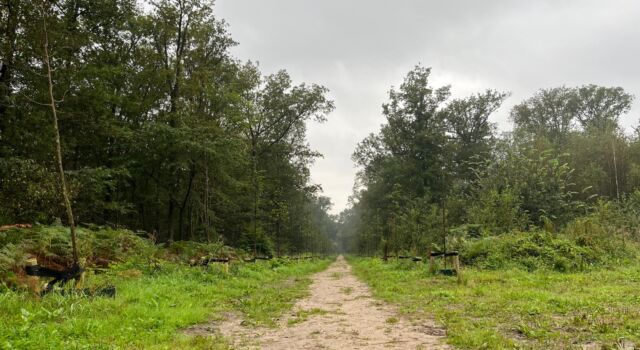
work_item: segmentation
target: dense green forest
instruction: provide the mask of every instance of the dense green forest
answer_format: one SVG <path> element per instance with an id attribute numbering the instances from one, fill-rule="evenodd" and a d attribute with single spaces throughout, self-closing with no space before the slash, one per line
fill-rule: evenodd
<path id="1" fill-rule="evenodd" d="M 381 110 L 386 119 L 379 132 L 371 134 L 359 144 L 352 157 L 359 169 L 355 191 L 351 199 L 352 206 L 341 214 L 341 241 L 345 250 L 369 254 L 390 253 L 426 254 L 428 250 L 461 249 L 467 263 L 503 264 L 503 258 L 530 259 L 563 270 L 599 261 L 605 256 L 626 255 L 625 239 L 637 242 L 640 216 L 640 138 L 637 132 L 629 133 L 620 126 L 619 118 L 630 110 L 634 97 L 621 88 L 591 85 L 542 89 L 530 98 L 515 105 L 509 113 L 515 129 L 511 132 L 499 134 L 490 119 L 508 97 L 509 93 L 489 90 L 464 98 L 451 98 L 451 86 L 434 87 L 429 84 L 431 69 L 416 65 L 406 76 L 399 88 L 392 88 Z M 495 258 L 496 250 L 502 258 Z"/>
<path id="2" fill-rule="evenodd" d="M 0 224 L 29 223 L 98 224 L 146 231 L 158 242 L 187 240 L 217 242 L 262 254 L 332 250 L 336 228 L 328 212 L 331 203 L 309 179 L 309 165 L 320 155 L 309 147 L 306 137 L 307 122 L 323 122 L 334 107 L 324 86 L 296 82 L 285 70 L 265 77 L 256 63 L 237 60 L 228 51 L 236 44 L 227 31 L 227 24 L 213 15 L 213 1 L 162 0 L 143 4 L 133 0 L 79 1 L 34 1 L 4 0 L 0 8 Z M 71 215 L 66 211 L 61 192 L 68 192 Z M 59 130 L 60 163 L 56 156 L 56 134 Z M 68 191 L 62 191 L 63 180 L 68 183 Z M 62 180 L 58 171 L 64 169 Z"/>
<path id="3" fill-rule="evenodd" d="M 452 248 L 460 248 L 466 239 L 516 232 L 580 230 L 586 221 L 597 219 L 603 230 L 636 236 L 640 175 L 640 139 L 619 126 L 619 117 L 630 110 L 634 98 L 621 88 L 592 85 L 543 89 L 510 110 L 514 131 L 500 134 L 490 119 L 510 94 L 490 89 L 465 98 L 451 98 L 451 87 L 432 87 L 429 83 L 430 69 L 417 65 L 397 89 L 392 88 L 381 111 L 387 120 L 380 130 L 360 142 L 352 157 L 359 169 L 351 207 L 340 215 L 338 226 L 328 212 L 332 204 L 310 180 L 309 165 L 320 155 L 309 147 L 306 137 L 307 122 L 323 122 L 334 107 L 324 86 L 294 82 L 285 70 L 265 77 L 254 62 L 241 62 L 229 53 L 235 43 L 227 31 L 226 23 L 214 16 L 212 3 L 204 1 L 161 1 L 142 6 L 133 0 L 29 2 L 8 0 L 2 3 L 0 47 L 0 224 L 71 222 L 63 201 L 56 151 L 56 131 L 74 222 L 116 226 L 148 232 L 158 242 L 186 240 L 219 242 L 263 254 L 333 250 L 339 226 L 341 250 L 375 255 L 383 250 L 423 254 L 429 249 L 442 249 L 448 236 Z M 52 108 L 58 121 L 52 123 Z"/>

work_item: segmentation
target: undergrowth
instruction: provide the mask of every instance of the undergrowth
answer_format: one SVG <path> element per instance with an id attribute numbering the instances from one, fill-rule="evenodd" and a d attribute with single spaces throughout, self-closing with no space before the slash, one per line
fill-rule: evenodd
<path id="1" fill-rule="evenodd" d="M 527 232 L 515 231 L 499 234 L 484 233 L 471 235 L 464 230 L 451 230 L 456 233 L 450 240 L 452 249 L 459 250 L 464 264 L 484 269 L 522 269 L 527 271 L 546 270 L 553 270 L 561 272 L 571 272 L 582 271 L 596 267 L 615 266 L 637 261 L 640 251 L 640 237 L 637 232 L 637 228 L 631 228 L 619 222 L 629 222 L 626 217 L 622 220 L 616 217 L 615 213 L 619 214 L 620 210 L 613 210 L 606 204 L 602 204 L 592 214 L 575 219 L 558 231 L 551 224 L 547 228 Z"/>
<path id="2" fill-rule="evenodd" d="M 88 267 L 83 288 L 94 290 L 107 285 L 116 287 L 116 298 L 82 296 L 70 284 L 63 289 L 40 297 L 29 282 L 38 278 L 25 276 L 24 265 L 28 257 L 37 257 L 38 263 L 62 266 L 70 263 L 69 238 L 68 229 L 60 226 L 37 226 L 30 229 L 16 229 L 0 232 L 0 349 L 172 349 L 179 348 L 202 349 L 226 349 L 227 345 L 220 336 L 202 337 L 187 336 L 182 331 L 188 326 L 222 317 L 223 312 L 241 311 L 248 323 L 273 326 L 275 318 L 292 306 L 294 301 L 304 295 L 310 282 L 309 274 L 325 269 L 330 260 L 308 260 L 292 261 L 284 259 L 243 263 L 244 253 L 218 244 L 179 242 L 164 246 L 155 245 L 151 240 L 130 231 L 98 227 L 78 229 L 80 256 L 84 266 Z M 222 264 L 212 264 L 208 266 L 189 266 L 189 262 L 206 256 L 234 258 L 226 270 Z"/>
<path id="3" fill-rule="evenodd" d="M 637 254 L 637 245 L 633 242 L 626 242 L 615 239 L 608 239 L 585 241 L 577 237 L 566 234 L 557 234 L 544 231 L 534 232 L 517 232 L 471 240 L 464 243 L 460 248 L 463 263 L 485 269 L 502 269 L 517 268 L 529 271 L 542 270 L 553 270 L 562 272 L 581 271 L 597 266 L 617 264 L 633 260 Z"/>
<path id="4" fill-rule="evenodd" d="M 167 261 L 179 263 L 189 263 L 205 257 L 233 258 L 240 261 L 248 255 L 242 251 L 231 248 L 218 243 L 207 243 L 187 241 L 181 241 L 168 244 L 156 245 L 145 232 L 135 233 L 129 230 L 99 227 L 81 227 L 77 228 L 79 260 L 82 266 L 90 268 L 97 267 L 104 268 L 118 263 L 129 262 L 141 268 L 154 267 L 159 261 Z M 11 229 L 0 232 L 0 282 L 14 288 L 24 289 L 29 287 L 24 272 L 24 266 L 29 258 L 36 258 L 39 265 L 59 270 L 71 265 L 71 245 L 68 227 L 36 225 L 32 228 Z"/>

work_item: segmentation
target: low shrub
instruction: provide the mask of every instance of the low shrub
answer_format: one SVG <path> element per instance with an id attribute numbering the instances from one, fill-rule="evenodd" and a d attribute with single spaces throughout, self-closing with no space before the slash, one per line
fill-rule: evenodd
<path id="1" fill-rule="evenodd" d="M 250 256 L 246 253 L 219 243 L 207 243 L 188 241 L 179 241 L 161 245 L 157 245 L 143 233 L 138 234 L 128 230 L 97 226 L 77 228 L 79 258 L 83 266 L 91 268 L 95 267 L 102 268 L 109 267 L 113 270 L 128 273 L 137 269 L 145 274 L 156 273 L 168 263 L 189 264 L 196 264 L 206 258 L 228 258 L 235 261 L 241 261 Z M 39 265 L 61 271 L 72 264 L 72 255 L 69 228 L 60 225 L 56 226 L 37 225 L 31 228 L 12 228 L 0 232 L 0 286 L 5 285 L 15 289 L 30 289 L 30 281 L 24 270 L 27 260 L 35 257 Z M 284 260 L 275 260 L 269 263 L 270 268 L 276 269 L 287 262 Z"/>
<path id="2" fill-rule="evenodd" d="M 166 245 L 165 249 L 161 249 L 159 255 L 163 260 L 167 260 L 177 262 L 187 263 L 192 265 L 200 263 L 209 258 L 225 258 L 233 260 L 243 260 L 249 256 L 246 252 L 226 246 L 219 242 L 211 243 L 188 241 L 179 241 L 175 242 L 172 242 Z"/>
<path id="3" fill-rule="evenodd" d="M 566 272 L 583 270 L 596 265 L 605 265 L 612 262 L 634 257 L 636 251 L 633 245 L 622 246 L 618 244 L 619 240 L 615 238 L 595 235 L 590 235 L 590 240 L 585 237 L 567 233 L 556 234 L 545 231 L 535 231 L 533 232 L 515 232 L 473 240 L 466 241 L 463 245 L 461 251 L 461 259 L 464 264 L 489 269 L 518 268 L 530 271 L 545 269 Z"/>
<path id="4" fill-rule="evenodd" d="M 72 255 L 69 228 L 61 226 L 45 226 L 37 225 L 31 228 L 17 228 L 0 231 L 0 281 L 15 287 L 19 287 L 27 280 L 24 267 L 28 258 L 35 257 L 39 265 L 61 270 L 72 264 Z M 157 247 L 150 241 L 127 230 L 98 227 L 93 229 L 83 228 L 78 228 L 78 252 L 82 265 L 88 267 L 105 267 L 111 264 L 127 260 L 147 263 L 153 260 L 158 251 Z"/>

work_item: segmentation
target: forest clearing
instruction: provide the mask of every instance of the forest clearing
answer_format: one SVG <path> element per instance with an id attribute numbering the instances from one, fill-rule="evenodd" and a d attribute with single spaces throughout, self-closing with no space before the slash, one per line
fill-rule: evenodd
<path id="1" fill-rule="evenodd" d="M 0 0 L 0 349 L 544 349 L 627 350 L 640 348 L 640 149 L 638 55 L 640 3 L 625 1 L 489 1 L 278 0 Z"/>
<path id="2" fill-rule="evenodd" d="M 640 340 L 639 300 L 636 292 L 640 277 L 639 265 L 572 273 L 541 271 L 532 273 L 517 269 L 486 271 L 473 268 L 465 269 L 461 278 L 433 275 L 425 263 L 391 258 L 387 263 L 378 258 L 348 258 L 353 270 L 341 256 L 335 262 L 329 259 L 274 260 L 232 264 L 226 272 L 222 264 L 194 267 L 175 262 L 161 261 L 149 266 L 142 258 L 112 266 L 107 273 L 91 276 L 84 286 L 91 291 L 106 284 L 117 286 L 117 294 L 114 298 L 84 294 L 67 288 L 67 294 L 51 294 L 40 299 L 26 293 L 5 291 L 0 297 L 0 339 L 4 349 L 104 348 L 195 349 L 424 349 L 502 349 L 521 348 L 632 349 Z"/>

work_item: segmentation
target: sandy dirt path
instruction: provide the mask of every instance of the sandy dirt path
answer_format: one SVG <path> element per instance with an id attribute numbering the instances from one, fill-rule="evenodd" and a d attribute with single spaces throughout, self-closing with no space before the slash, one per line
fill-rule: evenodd
<path id="1" fill-rule="evenodd" d="M 313 276 L 309 296 L 298 301 L 290 314 L 280 320 L 278 328 L 266 328 L 244 327 L 241 319 L 232 317 L 218 325 L 217 330 L 232 342 L 232 347 L 240 349 L 450 349 L 444 345 L 444 330 L 435 326 L 432 322 L 422 320 L 416 324 L 398 315 L 394 308 L 373 298 L 367 285 L 360 281 L 354 276 L 348 263 L 340 256 L 328 269 Z"/>

